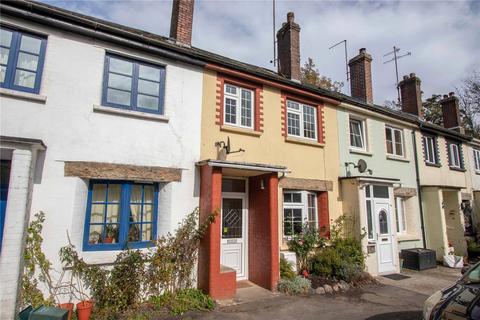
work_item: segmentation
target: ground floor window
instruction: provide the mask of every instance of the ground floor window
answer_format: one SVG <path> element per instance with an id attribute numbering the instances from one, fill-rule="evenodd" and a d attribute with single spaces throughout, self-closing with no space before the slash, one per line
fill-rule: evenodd
<path id="1" fill-rule="evenodd" d="M 405 233 L 406 231 L 406 224 L 405 205 L 405 201 L 404 199 L 400 197 L 396 197 L 395 200 L 395 205 L 396 221 L 397 233 Z"/>
<path id="2" fill-rule="evenodd" d="M 89 186 L 84 238 L 84 250 L 113 250 L 145 247 L 156 238 L 156 228 L 158 184 L 110 181 L 92 181 Z"/>
<path id="3" fill-rule="evenodd" d="M 318 218 L 317 197 L 316 193 L 305 191 L 295 191 L 289 190 L 283 192 L 283 206 L 284 210 L 283 223 L 283 232 L 285 237 L 287 237 L 299 234 L 303 231 L 304 224 L 307 224 L 311 227 L 318 228 Z"/>

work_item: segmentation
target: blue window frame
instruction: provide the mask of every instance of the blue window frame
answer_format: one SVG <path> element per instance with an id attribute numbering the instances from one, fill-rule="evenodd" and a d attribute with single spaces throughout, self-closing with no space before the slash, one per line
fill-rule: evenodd
<path id="1" fill-rule="evenodd" d="M 149 246 L 156 238 L 157 232 L 158 184 L 137 183 L 125 181 L 112 181 L 96 180 L 90 182 L 89 186 L 83 248 L 85 251 L 108 250 L 121 250 L 129 248 L 140 248 Z"/>
<path id="2" fill-rule="evenodd" d="M 108 106 L 119 108 L 159 114 L 163 114 L 164 95 L 165 85 L 165 67 L 134 60 L 111 54 L 107 54 L 105 58 L 104 79 L 103 85 L 102 104 Z"/>
<path id="3" fill-rule="evenodd" d="M 33 93 L 39 93 L 44 61 L 46 44 L 47 39 L 31 34 L 8 28 L 2 26 L 0 29 L 0 86 L 4 88 Z"/>

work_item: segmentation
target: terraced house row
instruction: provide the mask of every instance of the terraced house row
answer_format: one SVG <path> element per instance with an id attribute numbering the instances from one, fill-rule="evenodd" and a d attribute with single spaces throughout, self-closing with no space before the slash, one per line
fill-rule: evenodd
<path id="1" fill-rule="evenodd" d="M 406 248 L 424 247 L 436 250 L 439 260 L 451 245 L 459 255 L 465 252 L 463 208 L 473 208 L 473 217 L 480 209 L 480 142 L 464 134 L 459 123 L 458 98 L 449 94 L 442 100 L 444 128 L 423 121 L 420 79 L 412 73 L 401 82 L 402 113 L 373 104 L 371 57 L 364 48 L 350 62 L 352 96 L 300 84 L 300 28 L 291 12 L 278 32 L 279 72 L 274 72 L 192 47 L 193 1 L 173 0 L 170 37 L 164 37 L 32 1 L 4 1 L 0 4 L 1 18 L 0 102 L 1 106 L 1 193 L 0 314 L 5 319 L 13 317 L 17 300 L 26 226 L 36 212 L 45 211 L 44 250 L 56 269 L 61 269 L 57 251 L 67 243 L 67 232 L 84 259 L 91 264 L 111 263 L 125 247 L 145 248 L 157 237 L 173 230 L 186 215 L 199 206 L 202 217 L 214 211 L 221 212 L 202 243 L 198 266 L 197 285 L 216 299 L 234 296 L 238 280 L 246 279 L 273 291 L 279 278 L 279 257 L 282 252 L 288 256 L 286 240 L 300 232 L 305 222 L 317 227 L 327 236 L 330 223 L 343 214 L 355 221 L 352 231 L 358 236 L 366 229 L 362 244 L 368 254 L 366 270 L 375 275 L 399 271 L 399 250 Z"/>

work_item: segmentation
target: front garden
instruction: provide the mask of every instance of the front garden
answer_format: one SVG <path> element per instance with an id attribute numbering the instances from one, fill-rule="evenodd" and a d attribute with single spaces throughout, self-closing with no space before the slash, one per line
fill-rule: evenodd
<path id="1" fill-rule="evenodd" d="M 374 278 L 364 271 L 365 263 L 365 255 L 362 250 L 360 239 L 356 239 L 353 235 L 345 233 L 346 218 L 342 216 L 335 221 L 331 226 L 329 239 L 322 237 L 318 229 L 305 224 L 302 233 L 294 236 L 288 242 L 289 250 L 296 253 L 298 273 L 293 271 L 293 264 L 282 257 L 280 261 L 280 273 L 281 279 L 278 285 L 278 290 L 287 294 L 307 294 L 314 291 L 318 293 L 327 293 L 365 285 L 375 283 Z"/>
<path id="2" fill-rule="evenodd" d="M 45 216 L 42 212 L 38 213 L 29 225 L 24 255 L 25 265 L 22 281 L 21 302 L 23 306 L 58 306 L 70 310 L 69 319 L 87 320 L 92 319 L 149 319 L 182 314 L 191 310 L 210 310 L 214 308 L 214 302 L 210 297 L 194 287 L 194 276 L 200 241 L 210 224 L 214 221 L 215 215 L 211 215 L 199 225 L 199 212 L 196 210 L 185 218 L 174 233 L 159 238 L 150 249 L 138 250 L 125 250 L 118 254 L 114 263 L 110 265 L 89 265 L 79 256 L 75 247 L 70 243 L 59 250 L 59 258 L 63 265 L 62 270 L 54 270 L 51 263 L 41 250 L 42 242 L 41 232 Z M 45 288 L 48 293 L 44 295 L 41 288 Z M 76 311 L 73 302 L 77 302 Z"/>

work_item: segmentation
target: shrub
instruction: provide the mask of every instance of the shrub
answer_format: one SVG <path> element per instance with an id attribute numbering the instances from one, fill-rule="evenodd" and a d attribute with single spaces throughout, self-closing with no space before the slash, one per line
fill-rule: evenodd
<path id="1" fill-rule="evenodd" d="M 278 283 L 278 290 L 283 293 L 291 295 L 308 294 L 311 287 L 311 281 L 300 276 L 296 276 L 296 277 L 290 280 L 291 279 L 281 279 Z"/>
<path id="2" fill-rule="evenodd" d="M 280 275 L 281 279 L 291 279 L 295 278 L 295 273 L 293 270 L 292 262 L 291 262 L 287 260 L 283 257 L 281 257 L 280 260 Z"/>
<path id="3" fill-rule="evenodd" d="M 310 224 L 306 223 L 303 227 L 303 233 L 295 235 L 288 241 L 288 246 L 289 250 L 296 253 L 297 261 L 298 266 L 300 271 L 307 270 L 308 268 L 308 259 L 313 250 L 324 246 L 325 242 L 324 238 L 320 237 L 319 231 L 316 227 L 312 227 Z"/>
<path id="4" fill-rule="evenodd" d="M 168 292 L 158 296 L 151 296 L 150 301 L 155 307 L 157 309 L 167 308 L 171 314 L 175 315 L 179 315 L 183 314 L 188 311 L 195 310 L 205 311 L 214 309 L 215 304 L 211 297 L 205 294 L 201 291 L 197 289 L 182 289 L 174 293 Z"/>

